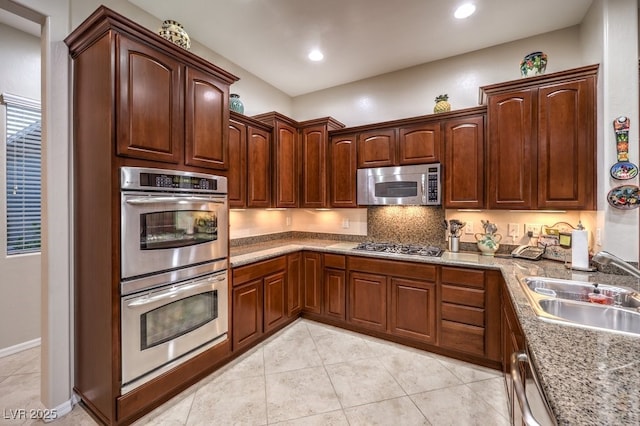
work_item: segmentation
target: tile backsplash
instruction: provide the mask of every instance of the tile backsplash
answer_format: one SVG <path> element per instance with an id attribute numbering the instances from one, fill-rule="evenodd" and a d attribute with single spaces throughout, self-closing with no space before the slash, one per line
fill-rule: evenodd
<path id="1" fill-rule="evenodd" d="M 430 245 L 445 246 L 445 230 L 443 225 L 445 218 L 445 210 L 440 207 L 414 206 L 386 206 L 382 207 L 367 207 L 367 234 L 369 239 L 374 241 L 397 242 Z"/>

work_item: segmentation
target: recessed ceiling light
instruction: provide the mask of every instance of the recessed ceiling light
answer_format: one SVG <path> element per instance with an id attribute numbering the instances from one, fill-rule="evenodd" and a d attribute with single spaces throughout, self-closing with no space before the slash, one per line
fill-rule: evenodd
<path id="1" fill-rule="evenodd" d="M 464 19 L 470 16 L 474 13 L 476 8 L 474 4 L 470 3 L 465 3 L 457 8 L 454 14 L 455 18 L 460 19 Z"/>
<path id="2" fill-rule="evenodd" d="M 321 61 L 324 57 L 323 53 L 319 50 L 318 49 L 314 49 L 308 54 L 308 58 L 312 61 Z"/>

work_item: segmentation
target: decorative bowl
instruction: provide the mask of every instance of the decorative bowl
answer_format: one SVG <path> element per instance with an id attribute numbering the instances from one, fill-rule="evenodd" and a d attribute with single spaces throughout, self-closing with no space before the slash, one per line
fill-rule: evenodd
<path id="1" fill-rule="evenodd" d="M 524 77 L 528 77 L 543 74 L 546 69 L 548 59 L 546 54 L 542 52 L 532 52 L 525 56 L 523 60 L 521 61 L 520 66 L 521 75 Z"/>
<path id="2" fill-rule="evenodd" d="M 184 29 L 181 24 L 175 21 L 171 20 L 164 20 L 161 27 L 158 31 L 158 34 L 162 37 L 181 47 L 185 49 L 190 49 L 190 39 L 187 33 Z"/>

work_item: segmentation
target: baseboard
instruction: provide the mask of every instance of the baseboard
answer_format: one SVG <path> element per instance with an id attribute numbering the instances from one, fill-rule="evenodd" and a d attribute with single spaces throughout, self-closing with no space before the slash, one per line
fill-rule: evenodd
<path id="1" fill-rule="evenodd" d="M 49 410 L 45 410 L 43 411 L 48 412 L 52 415 L 45 415 L 42 420 L 46 423 L 54 422 L 72 411 L 73 407 L 80 402 L 80 398 L 73 392 L 70 399 Z"/>
<path id="2" fill-rule="evenodd" d="M 41 345 L 41 338 L 31 340 L 12 346 L 6 348 L 0 349 L 0 358 L 1 358 L 15 354 L 25 350 L 33 348 Z"/>

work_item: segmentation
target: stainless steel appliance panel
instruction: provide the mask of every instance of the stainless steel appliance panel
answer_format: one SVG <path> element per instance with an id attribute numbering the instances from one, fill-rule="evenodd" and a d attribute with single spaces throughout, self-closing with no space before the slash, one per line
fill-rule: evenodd
<path id="1" fill-rule="evenodd" d="M 122 358 L 122 389 L 131 390 L 133 381 L 138 386 L 153 377 L 153 373 L 167 365 L 173 366 L 174 360 L 187 360 L 189 355 L 205 346 L 210 347 L 225 339 L 228 332 L 228 269 L 214 274 L 137 293 L 121 298 Z"/>
<path id="2" fill-rule="evenodd" d="M 121 268 L 121 278 L 125 279 L 184 267 L 217 259 L 226 258 L 228 254 L 228 204 L 226 195 L 189 194 L 177 193 L 166 194 L 154 192 L 121 192 L 121 243 L 122 247 Z"/>
<path id="3" fill-rule="evenodd" d="M 357 169 L 357 201 L 359 205 L 441 205 L 441 186 L 440 163 L 391 167 Z"/>

